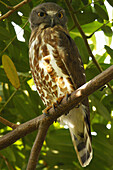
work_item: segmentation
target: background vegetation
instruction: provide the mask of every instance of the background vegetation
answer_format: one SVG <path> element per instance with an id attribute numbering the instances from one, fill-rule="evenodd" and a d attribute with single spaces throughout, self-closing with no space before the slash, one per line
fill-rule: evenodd
<path id="1" fill-rule="evenodd" d="M 2 117 L 16 124 L 16 123 L 20 124 L 34 118 L 42 113 L 44 106 L 39 97 L 36 91 L 33 90 L 33 82 L 29 67 L 28 46 L 30 34 L 30 30 L 28 20 L 29 14 L 32 8 L 43 2 L 50 2 L 50 0 L 32 0 L 31 2 L 24 5 L 12 14 L 0 22 L 0 113 Z M 93 158 L 90 164 L 85 170 L 93 170 L 97 169 L 108 170 L 113 170 L 113 80 L 110 83 L 110 89 L 108 86 L 95 92 L 89 97 L 91 117 L 92 142 L 94 153 Z M 112 30 L 112 20 L 109 19 L 108 11 L 105 4 L 106 4 L 104 0 L 72 0 L 71 4 L 78 19 L 80 25 L 84 32 L 97 61 L 101 68 L 104 70 L 113 64 L 113 51 L 110 47 L 112 40 L 113 31 Z M 73 147 L 68 129 L 60 127 L 59 123 L 54 123 L 49 129 L 45 142 L 41 151 L 39 163 L 36 168 L 40 170 L 43 169 L 61 169 L 63 170 L 82 169 L 78 161 Z M 26 169 L 27 164 L 31 149 L 37 132 L 34 132 L 19 140 L 9 147 L 0 151 L 0 170 L 18 169 L 16 170 Z M 64 0 L 54 0 L 51 2 L 55 2 L 64 8 L 65 8 L 68 18 L 68 27 L 71 36 L 75 41 L 77 45 L 83 61 L 85 69 L 87 81 L 88 81 L 100 73 L 100 72 L 92 60 L 81 35 L 72 20 Z M 9 56 L 13 62 L 17 70 L 20 82 L 20 87 L 17 91 L 15 88 L 10 82 L 3 68 L 2 59 L 3 54 Z M 0 16 L 8 12 L 10 7 L 14 6 L 21 2 L 21 0 L 0 0 Z M 97 50 L 97 40 L 94 33 L 99 31 L 103 31 L 103 36 L 105 39 L 105 45 L 101 52 Z M 17 38 L 14 26 L 14 23 L 21 27 L 24 31 L 23 38 L 24 36 L 25 41 L 21 41 Z M 0 137 L 12 130 L 11 128 L 0 123 Z M 113 7 L 113 0 L 107 0 L 108 3 Z M 110 59 L 106 64 L 106 59 Z M 102 43 L 101 38 L 99 43 Z"/>

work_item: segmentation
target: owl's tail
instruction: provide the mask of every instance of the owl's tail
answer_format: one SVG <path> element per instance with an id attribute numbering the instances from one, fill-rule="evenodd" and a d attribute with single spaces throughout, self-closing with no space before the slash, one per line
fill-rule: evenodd
<path id="1" fill-rule="evenodd" d="M 92 158 L 92 154 L 91 137 L 90 128 L 88 119 L 84 104 L 83 106 L 82 104 L 79 108 L 75 108 L 70 111 L 68 115 L 64 116 L 66 115 L 61 116 L 60 120 L 61 122 L 61 124 L 67 124 L 69 128 L 71 135 L 75 150 L 76 150 L 77 156 L 80 163 L 82 167 L 83 167 L 87 166 L 90 162 Z"/>

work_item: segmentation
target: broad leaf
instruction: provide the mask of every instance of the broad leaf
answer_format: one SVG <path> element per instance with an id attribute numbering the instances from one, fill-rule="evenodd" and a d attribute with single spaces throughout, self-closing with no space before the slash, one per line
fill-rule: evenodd
<path id="1" fill-rule="evenodd" d="M 10 81 L 15 88 L 18 89 L 20 87 L 20 83 L 16 69 L 13 62 L 12 61 L 7 55 L 3 55 L 2 58 L 2 63 L 7 76 Z"/>

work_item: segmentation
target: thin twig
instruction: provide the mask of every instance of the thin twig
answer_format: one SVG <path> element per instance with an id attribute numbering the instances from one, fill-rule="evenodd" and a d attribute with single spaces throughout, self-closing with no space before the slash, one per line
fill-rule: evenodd
<path id="1" fill-rule="evenodd" d="M 113 22 L 113 18 L 112 20 L 108 21 L 101 26 L 92 33 L 91 35 L 85 37 L 90 38 L 96 33 L 94 32 L 96 32 L 102 28 L 102 27 L 106 26 L 109 22 Z"/>
<path id="2" fill-rule="evenodd" d="M 80 8 L 73 13 L 76 13 L 91 5 L 92 4 L 96 4 L 96 3 L 101 1 L 102 0 L 99 0 L 92 2 L 86 5 L 81 8 Z"/>
<path id="3" fill-rule="evenodd" d="M 62 101 L 55 109 L 53 108 L 50 109 L 48 113 L 51 116 L 44 116 L 43 114 L 34 119 L 27 122 L 18 126 L 17 128 L 0 138 L 0 150 L 9 146 L 19 139 L 32 132 L 39 128 L 39 126 L 43 121 L 43 129 L 46 124 L 46 123 L 50 125 L 53 121 L 57 120 L 57 118 L 66 113 L 77 105 L 88 96 L 94 92 L 105 84 L 113 79 L 113 66 L 110 66 L 110 67 L 91 80 L 90 81 L 79 88 L 71 94 L 68 101 L 66 97 L 64 97 Z M 40 140 L 43 140 L 41 137 Z"/>
<path id="4" fill-rule="evenodd" d="M 18 125 L 15 124 L 7 120 L 0 116 L 0 122 L 5 125 L 11 127 L 13 129 L 17 128 Z"/>
<path id="5" fill-rule="evenodd" d="M 73 9 L 69 2 L 69 0 L 65 0 L 65 2 L 69 10 L 69 11 L 74 23 L 77 27 L 79 31 L 82 36 L 84 41 L 89 54 L 89 56 L 91 56 L 94 63 L 100 72 L 100 74 L 103 70 L 100 65 L 97 61 L 92 52 L 87 40 L 87 38 L 79 23 L 77 18 L 75 14 L 73 13 Z M 110 84 L 108 82 L 107 86 L 108 85 L 112 93 L 113 93 L 113 90 Z"/>
<path id="6" fill-rule="evenodd" d="M 1 108 L 0 111 L 0 115 L 2 111 L 5 107 L 10 101 L 16 93 L 17 91 L 17 89 L 15 89 L 15 90 L 8 99 Z"/>
<path id="7" fill-rule="evenodd" d="M 4 155 L 0 154 L 0 157 L 5 161 L 6 165 L 7 166 L 9 170 L 12 170 L 10 169 L 15 170 L 13 168 L 8 161 Z"/>
<path id="8" fill-rule="evenodd" d="M 8 17 L 9 16 L 19 8 L 23 6 L 25 4 L 30 2 L 32 0 L 25 0 L 21 2 L 13 7 L 14 8 L 8 11 L 8 12 L 0 17 L 0 21 Z"/>
<path id="9" fill-rule="evenodd" d="M 5 7 L 9 9 L 13 9 L 14 8 L 8 5 L 2 1 L 0 0 L 0 3 L 4 5 Z"/>

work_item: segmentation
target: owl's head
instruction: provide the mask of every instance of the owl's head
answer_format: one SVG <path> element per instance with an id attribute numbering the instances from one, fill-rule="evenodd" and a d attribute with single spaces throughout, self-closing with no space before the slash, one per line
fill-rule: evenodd
<path id="1" fill-rule="evenodd" d="M 32 30 L 38 27 L 39 27 L 40 24 L 45 24 L 46 27 L 54 27 L 56 25 L 60 25 L 65 28 L 67 23 L 67 18 L 65 12 L 65 10 L 55 3 L 49 2 L 48 3 L 44 3 L 39 5 L 32 10 L 29 18 L 30 26 Z"/>

